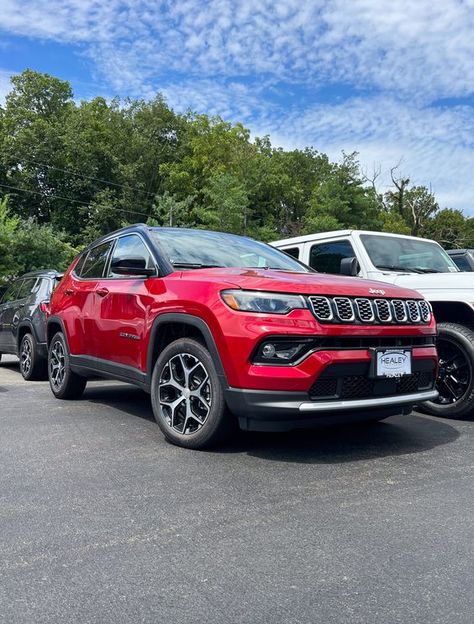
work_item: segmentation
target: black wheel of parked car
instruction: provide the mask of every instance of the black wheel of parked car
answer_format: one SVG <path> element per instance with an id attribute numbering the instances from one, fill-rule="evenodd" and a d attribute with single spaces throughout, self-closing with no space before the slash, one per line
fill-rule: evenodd
<path id="1" fill-rule="evenodd" d="M 223 441 L 230 432 L 236 420 L 227 410 L 222 387 L 212 358 L 207 349 L 195 340 L 184 338 L 175 341 L 166 347 L 160 355 L 155 365 L 152 377 L 151 398 L 155 418 L 166 438 L 171 442 L 180 446 L 195 449 L 201 449 L 212 446 Z"/>
<path id="2" fill-rule="evenodd" d="M 68 351 L 64 336 L 60 331 L 54 335 L 49 347 L 48 358 L 48 375 L 51 389 L 54 395 L 60 399 L 73 399 L 78 398 L 82 395 L 87 383 L 87 379 L 73 372 L 70 367 L 70 363 Z"/>
<path id="3" fill-rule="evenodd" d="M 429 414 L 453 419 L 474 417 L 474 329 L 454 323 L 439 323 L 437 345 L 439 359 L 439 371 L 436 386 L 440 397 L 434 402 L 427 402 L 420 405 L 420 410 Z"/>
<path id="4" fill-rule="evenodd" d="M 43 379 L 46 377 L 47 366 L 47 362 L 42 358 L 39 355 L 36 341 L 32 334 L 28 333 L 23 336 L 21 341 L 19 351 L 20 367 L 20 371 L 24 379 L 29 381 Z"/>

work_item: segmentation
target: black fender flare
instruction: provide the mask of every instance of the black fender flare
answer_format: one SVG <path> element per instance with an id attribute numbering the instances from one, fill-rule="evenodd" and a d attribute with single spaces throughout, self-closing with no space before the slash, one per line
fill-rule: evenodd
<path id="1" fill-rule="evenodd" d="M 50 316 L 47 320 L 47 342 L 48 350 L 51 341 L 49 335 L 49 327 L 54 324 L 59 324 L 62 332 L 64 336 L 68 352 L 70 353 L 67 334 L 65 328 L 64 322 L 60 317 L 54 316 Z"/>
<path id="2" fill-rule="evenodd" d="M 167 324 L 178 323 L 192 326 L 200 330 L 204 338 L 207 349 L 210 353 L 216 367 L 217 373 L 223 384 L 224 388 L 228 388 L 227 377 L 225 373 L 221 358 L 211 331 L 208 325 L 202 318 L 192 315 L 184 313 L 163 313 L 155 318 L 152 326 L 148 348 L 147 361 L 147 376 L 150 383 L 153 370 L 153 351 L 155 342 L 160 328 Z"/>
<path id="3" fill-rule="evenodd" d="M 15 332 L 15 338 L 17 347 L 17 351 L 19 351 L 20 345 L 20 337 L 23 328 L 28 328 L 28 333 L 32 334 L 36 342 L 38 342 L 38 337 L 36 331 L 32 322 L 28 319 L 23 319 L 18 325 Z"/>

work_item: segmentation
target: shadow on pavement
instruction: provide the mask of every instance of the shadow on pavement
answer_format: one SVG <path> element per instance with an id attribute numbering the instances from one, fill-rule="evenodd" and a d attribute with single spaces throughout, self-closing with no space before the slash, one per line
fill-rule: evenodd
<path id="1" fill-rule="evenodd" d="M 332 463 L 351 462 L 382 457 L 424 452 L 435 447 L 453 442 L 460 436 L 459 432 L 444 420 L 434 418 L 413 413 L 409 416 L 399 416 L 390 418 L 383 422 L 363 423 L 356 425 L 342 425 L 306 430 L 300 430 L 288 433 L 262 433 L 238 432 L 232 441 L 223 447 L 208 452 L 214 453 L 243 453 L 263 459 L 293 463 Z M 110 406 L 126 414 L 154 422 L 150 400 L 147 394 L 131 386 L 117 385 L 110 386 L 89 386 L 83 400 Z"/>

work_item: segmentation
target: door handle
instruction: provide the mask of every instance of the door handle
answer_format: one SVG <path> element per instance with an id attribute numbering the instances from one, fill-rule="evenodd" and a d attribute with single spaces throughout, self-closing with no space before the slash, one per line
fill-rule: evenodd
<path id="1" fill-rule="evenodd" d="M 108 289 L 104 287 L 101 287 L 96 290 L 97 294 L 101 297 L 104 297 L 108 295 L 109 294 L 109 290 Z"/>
<path id="2" fill-rule="evenodd" d="M 70 288 L 66 288 L 68 289 L 65 289 L 64 293 L 69 296 L 74 294 L 74 289 Z"/>

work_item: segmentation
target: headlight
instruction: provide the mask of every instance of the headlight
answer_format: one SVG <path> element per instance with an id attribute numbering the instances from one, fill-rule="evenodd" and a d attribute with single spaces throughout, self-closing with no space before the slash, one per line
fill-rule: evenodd
<path id="1" fill-rule="evenodd" d="M 303 297 L 298 295 L 291 295 L 267 293 L 263 293 L 256 291 L 228 290 L 221 293 L 222 298 L 227 305 L 234 310 L 246 312 L 251 312 L 277 314 L 286 314 L 294 309 L 299 309 L 308 307 Z"/>

